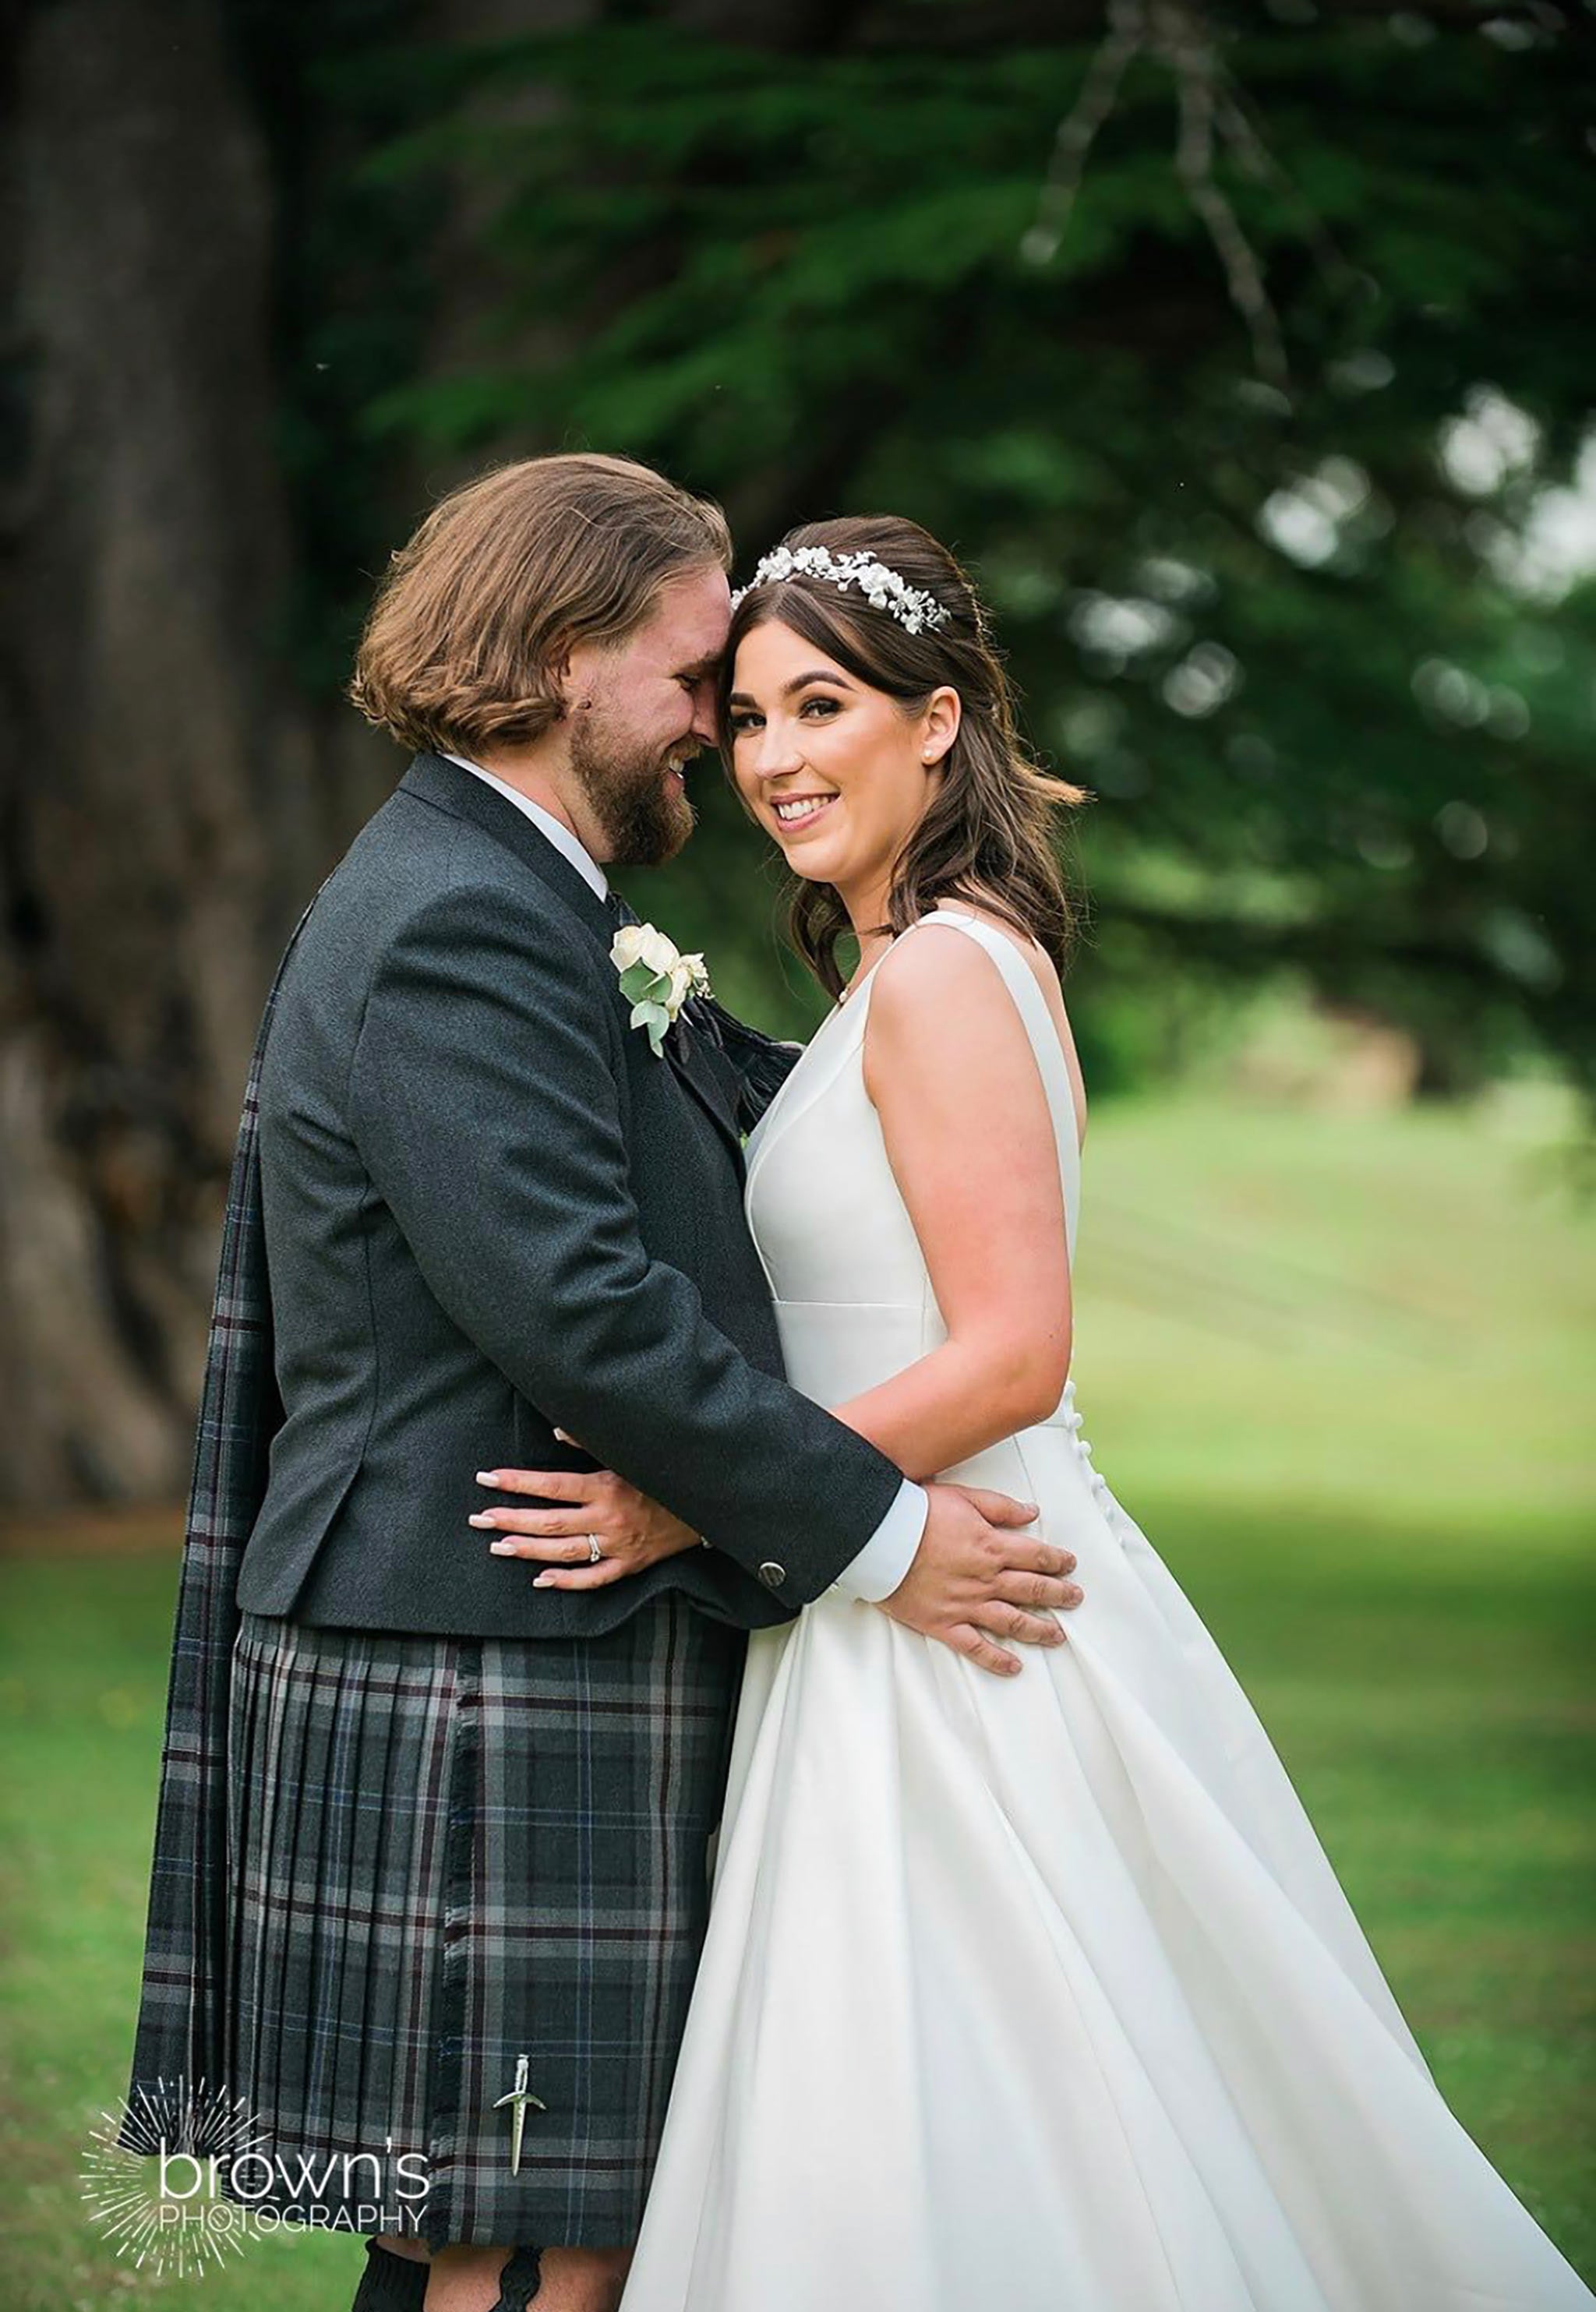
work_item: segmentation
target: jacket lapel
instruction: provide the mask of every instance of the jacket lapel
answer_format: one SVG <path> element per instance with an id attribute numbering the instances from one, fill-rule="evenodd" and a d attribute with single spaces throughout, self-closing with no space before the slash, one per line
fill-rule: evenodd
<path id="1" fill-rule="evenodd" d="M 452 816 L 469 820 L 518 857 L 608 949 L 612 929 L 606 905 L 574 864 L 550 843 L 531 818 L 483 781 L 444 758 L 418 754 L 400 783 L 401 789 Z"/>
<path id="2" fill-rule="evenodd" d="M 616 926 L 609 910 L 580 871 L 550 843 L 533 820 L 487 784 L 448 759 L 424 753 L 416 758 L 401 783 L 402 789 L 441 810 L 472 822 L 515 854 L 600 941 L 607 958 Z M 741 1178 L 743 1162 L 741 1135 L 736 1119 L 737 1088 L 733 1071 L 697 1038 L 684 1017 L 666 1030 L 662 1049 L 676 1075 L 705 1109 L 726 1142 Z M 620 994 L 617 979 L 617 998 L 629 1016 L 630 1008 Z"/>

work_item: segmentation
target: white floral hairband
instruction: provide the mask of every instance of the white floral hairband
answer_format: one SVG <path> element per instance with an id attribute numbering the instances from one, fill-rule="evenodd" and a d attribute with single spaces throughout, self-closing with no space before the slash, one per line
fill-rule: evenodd
<path id="1" fill-rule="evenodd" d="M 733 612 L 747 594 L 762 584 L 784 582 L 801 576 L 817 578 L 845 591 L 855 587 L 873 608 L 887 609 L 910 635 L 917 635 L 925 626 L 935 630 L 949 619 L 951 611 L 926 591 L 916 589 L 865 551 L 834 556 L 824 547 L 787 547 L 782 545 L 761 559 L 749 585 L 731 596 Z"/>

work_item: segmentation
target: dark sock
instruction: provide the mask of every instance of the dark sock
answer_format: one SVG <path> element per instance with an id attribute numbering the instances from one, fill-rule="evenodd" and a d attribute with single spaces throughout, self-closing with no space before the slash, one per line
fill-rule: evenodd
<path id="1" fill-rule="evenodd" d="M 353 2302 L 352 2312 L 423 2312 L 429 2268 L 425 2262 L 393 2253 L 373 2239 L 367 2242 L 365 2268 Z"/>

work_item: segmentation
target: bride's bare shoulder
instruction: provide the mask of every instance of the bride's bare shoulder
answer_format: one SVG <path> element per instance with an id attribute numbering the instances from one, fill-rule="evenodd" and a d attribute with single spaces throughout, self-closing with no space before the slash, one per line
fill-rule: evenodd
<path id="1" fill-rule="evenodd" d="M 1057 985 L 1057 973 L 1051 957 L 1038 939 L 989 905 L 978 900 L 957 898 L 939 902 L 938 912 L 962 915 L 981 923 L 1005 938 L 1022 954 L 1043 985 Z"/>
<path id="2" fill-rule="evenodd" d="M 923 919 L 897 938 L 880 960 L 871 976 L 870 1019 L 894 1020 L 908 1017 L 925 1004 L 943 1002 L 960 991 L 986 992 L 994 998 L 1002 992 L 975 941 L 937 934 L 937 928 Z M 974 910 L 962 907 L 956 912 L 973 915 Z"/>
<path id="3" fill-rule="evenodd" d="M 960 1031 L 992 1033 L 1013 1007 L 982 944 L 923 919 L 897 939 L 872 972 L 865 1045 L 920 1040 L 927 1018 L 935 1018 L 944 1048 Z M 1034 949 L 1033 970 L 1046 970 L 1057 993 L 1057 976 L 1044 951 L 1031 941 L 1022 945 L 1013 929 L 981 909 L 951 904 L 943 913 L 973 915 L 1006 934 L 1023 952 Z"/>
<path id="4" fill-rule="evenodd" d="M 974 941 L 943 935 L 918 926 L 915 937 L 901 936 L 876 968 L 871 1013 L 879 1006 L 889 1039 L 896 1040 L 894 1030 L 911 1036 L 929 1008 L 944 1016 L 951 1006 L 976 1029 L 1010 1008 L 987 958 Z M 1008 941 L 1031 970 L 1048 1009 L 1065 1055 L 1076 1116 L 1077 1132 L 1083 1137 L 1086 1121 L 1085 1087 L 1057 967 L 1042 943 L 990 906 L 963 898 L 940 902 L 938 912 L 970 916 Z"/>
<path id="5" fill-rule="evenodd" d="M 962 985 L 977 989 L 992 987 L 992 974 L 980 957 L 977 941 L 928 935 L 925 918 L 896 939 L 873 972 L 873 1009 L 884 999 L 893 1009 L 924 995 L 943 994 Z M 962 915 L 979 923 L 1008 940 L 1027 962 L 1046 992 L 1049 986 L 1057 997 L 1057 975 L 1051 959 L 1039 942 L 991 906 L 959 898 L 938 901 L 934 911 L 938 915 Z"/>
<path id="6" fill-rule="evenodd" d="M 937 913 L 964 915 L 979 923 L 1006 940 L 1024 959 L 1038 983 L 1062 1034 L 1068 1036 L 1067 1018 L 1057 969 L 1051 955 L 1037 938 L 982 899 L 959 897 L 938 902 Z M 972 942 L 944 940 L 934 943 L 944 949 L 952 946 L 968 950 Z"/>
<path id="7" fill-rule="evenodd" d="M 897 940 L 872 972 L 861 1053 L 865 1094 L 883 1114 L 890 1109 L 899 1128 L 934 1137 L 967 1121 L 969 1105 L 1011 1107 L 1026 1097 L 1030 1052 L 1022 1021 L 983 946 L 947 927 L 921 922 Z"/>

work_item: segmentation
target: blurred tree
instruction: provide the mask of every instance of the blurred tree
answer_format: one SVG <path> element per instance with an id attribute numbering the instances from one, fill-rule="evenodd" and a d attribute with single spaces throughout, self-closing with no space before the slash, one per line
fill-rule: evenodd
<path id="1" fill-rule="evenodd" d="M 8 323 L 2 347 L 5 746 L 0 757 L 0 1502 L 171 1494 L 187 1469 L 215 1267 L 216 1230 L 249 1047 L 277 953 L 314 886 L 392 782 L 392 761 L 336 696 L 372 571 L 437 483 L 386 450 L 363 455 L 354 412 L 394 379 L 419 371 L 462 283 L 434 243 L 437 186 L 366 193 L 359 170 L 367 145 L 412 118 L 369 96 L 349 127 L 319 87 L 328 59 L 377 58 L 427 20 L 402 0 L 328 0 L 312 14 L 283 0 L 30 0 L 0 27 L 0 85 L 12 133 L 0 144 Z M 496 29 L 503 13 L 449 7 L 454 37 Z"/>
<path id="2" fill-rule="evenodd" d="M 180 1454 L 176 1406 L 191 1405 L 215 1256 L 215 1188 L 236 1126 L 239 1078 L 288 893 L 312 879 L 328 836 L 314 811 L 305 708 L 274 676 L 272 644 L 294 549 L 272 445 L 275 385 L 267 335 L 271 191 L 258 138 L 237 97 L 212 8 L 193 0 L 61 0 L 15 22 L 8 77 L 17 109 L 7 196 L 16 319 L 7 370 L 4 932 L 0 946 L 0 1086 L 6 1142 L 0 1186 L 0 1484 L 23 1498 L 141 1492 L 172 1483 Z"/>

